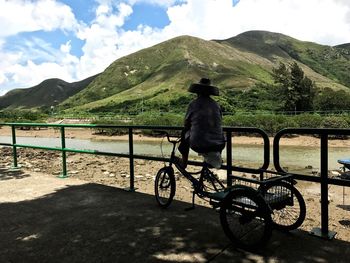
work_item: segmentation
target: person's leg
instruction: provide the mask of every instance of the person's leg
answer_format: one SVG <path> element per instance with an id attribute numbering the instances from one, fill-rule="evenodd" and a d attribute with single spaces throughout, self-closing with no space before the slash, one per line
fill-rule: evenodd
<path id="1" fill-rule="evenodd" d="M 179 147 L 178 148 L 179 151 L 182 155 L 182 159 L 179 161 L 181 162 L 180 164 L 185 168 L 187 167 L 189 151 L 190 147 L 189 145 L 189 141 L 183 139 L 180 143 Z"/>
<path id="2" fill-rule="evenodd" d="M 221 153 L 219 152 L 210 152 L 202 154 L 204 158 L 204 161 L 209 164 L 214 168 L 219 169 L 221 167 L 222 163 Z"/>

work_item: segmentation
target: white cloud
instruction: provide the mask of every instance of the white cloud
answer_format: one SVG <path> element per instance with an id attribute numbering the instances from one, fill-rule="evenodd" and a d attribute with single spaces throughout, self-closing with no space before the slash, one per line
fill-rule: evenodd
<path id="1" fill-rule="evenodd" d="M 223 0 L 219 1 L 211 0 L 190 0 L 185 4 L 179 5 L 168 8 L 168 15 L 171 22 L 169 26 L 167 26 L 165 30 L 169 32 L 169 34 L 176 34 L 182 33 L 207 39 L 220 38 L 232 36 L 232 31 L 234 26 L 231 22 L 233 17 L 234 8 L 232 4 L 232 0 Z"/>
<path id="2" fill-rule="evenodd" d="M 118 58 L 176 36 L 188 34 L 206 39 L 223 39 L 231 37 L 248 30 L 265 30 L 283 33 L 301 40 L 317 42 L 324 44 L 333 45 L 350 42 L 350 0 L 309 0 L 305 1 L 285 0 L 242 0 L 234 7 L 231 0 L 125 0 L 121 1 L 105 0 L 95 0 L 98 4 L 95 13 L 95 19 L 89 23 L 85 24 L 78 22 L 70 8 L 53 0 L 29 1 L 14 0 L 10 1 L 0 0 L 0 22 L 2 29 L 0 33 L 0 95 L 5 90 L 15 87 L 26 87 L 37 84 L 46 78 L 53 77 L 58 77 L 68 81 L 79 80 L 100 72 Z M 49 44 L 36 39 L 23 44 L 21 49 L 15 52 L 2 51 L 6 36 L 15 35 L 20 32 L 29 32 L 35 30 L 45 30 L 50 31 L 55 29 L 68 30 L 77 32 L 76 37 L 85 42 L 82 49 L 83 55 L 79 58 L 72 54 L 71 42 L 67 41 L 57 51 Z M 142 2 L 162 6 L 167 12 L 170 22 L 167 26 L 162 29 L 152 28 L 146 25 L 140 25 L 136 30 L 126 31 L 122 28 L 126 20 L 133 12 L 132 5 Z M 35 62 L 37 58 L 41 58 L 45 63 Z"/>
<path id="3" fill-rule="evenodd" d="M 9 90 L 15 88 L 20 88 L 33 86 L 38 84 L 45 79 L 58 77 L 68 81 L 73 81 L 77 78 L 74 75 L 79 62 L 78 58 L 69 53 L 70 50 L 69 43 L 62 45 L 60 50 L 53 49 L 46 43 L 39 41 L 42 44 L 43 50 L 36 49 L 32 43 L 33 47 L 14 52 L 5 52 L 7 53 L 0 52 L 0 67 L 1 71 L 0 78 L 0 95 L 3 94 Z M 48 62 L 36 63 L 32 60 L 38 57 L 41 59 L 45 59 Z"/>
<path id="4" fill-rule="evenodd" d="M 25 41 L 13 51 L 9 50 L 3 51 L 0 45 L 0 70 L 1 74 L 0 79 L 0 95 L 14 88 L 20 88 L 33 86 L 48 78 L 54 78 L 58 77 L 68 81 L 72 81 L 76 80 L 76 70 L 79 60 L 77 57 L 70 54 L 70 40 L 65 44 L 61 45 L 60 49 L 53 48 L 50 43 L 48 43 L 38 38 L 33 38 Z"/>
<path id="5" fill-rule="evenodd" d="M 350 41 L 350 24 L 346 22 L 349 6 L 340 1 L 334 0 L 313 0 L 303 1 L 281 0 L 260 1 L 254 0 L 246 0 L 239 3 L 234 11 L 234 19 L 231 21 L 239 26 L 239 31 L 243 31 L 255 29 L 266 30 L 283 33 L 302 40 L 312 41 L 332 45 Z"/>
<path id="6" fill-rule="evenodd" d="M 60 77 L 69 80 L 75 80 L 75 73 L 71 66 L 73 62 L 78 63 L 72 56 L 62 51 L 54 49 L 50 44 L 38 38 L 24 39 L 16 44 L 16 51 L 5 49 L 6 38 L 12 36 L 25 32 L 44 31 L 53 31 L 59 29 L 65 31 L 77 31 L 80 26 L 75 17 L 70 7 L 53 0 L 28 1 L 22 0 L 0 0 L 0 23 L 1 27 L 0 34 L 0 96 L 11 89 L 16 88 L 29 87 L 37 84 L 47 78 Z M 35 64 L 35 60 L 46 61 Z"/>
<path id="7" fill-rule="evenodd" d="M 165 30 L 175 33 L 178 32 L 194 35 L 207 39 L 219 39 L 228 38 L 245 31 L 252 30 L 265 30 L 283 33 L 304 40 L 319 42 L 330 45 L 337 44 L 344 42 L 350 42 L 350 1 L 342 0 L 312 0 L 304 1 L 282 0 L 271 0 L 267 1 L 257 0 L 242 0 L 234 7 L 231 0 L 189 0 L 187 3 L 169 8 L 168 13 L 171 23 Z"/>
<path id="8" fill-rule="evenodd" d="M 144 3 L 156 5 L 165 7 L 169 7 L 172 6 L 177 3 L 185 2 L 185 0 L 127 0 L 127 2 L 131 5 L 133 5 L 139 3 Z"/>
<path id="9" fill-rule="evenodd" d="M 77 35 L 80 39 L 85 41 L 85 44 L 83 48 L 84 55 L 81 57 L 77 72 L 77 76 L 82 79 L 102 71 L 119 56 L 118 51 L 118 46 L 120 42 L 120 37 L 121 27 L 124 23 L 125 19 L 132 13 L 132 7 L 126 4 L 121 3 L 116 6 L 109 1 L 103 1 L 103 4 L 99 5 L 96 11 L 96 17 L 90 26 L 81 29 Z"/>
<path id="10" fill-rule="evenodd" d="M 4 37 L 14 35 L 21 32 L 30 32 L 40 30 L 50 31 L 55 29 L 72 30 L 76 29 L 77 25 L 78 25 L 74 15 L 70 7 L 62 4 L 53 0 L 28 1 L 22 0 L 0 0 L 0 22 L 1 28 L 0 33 L 0 37 Z"/>

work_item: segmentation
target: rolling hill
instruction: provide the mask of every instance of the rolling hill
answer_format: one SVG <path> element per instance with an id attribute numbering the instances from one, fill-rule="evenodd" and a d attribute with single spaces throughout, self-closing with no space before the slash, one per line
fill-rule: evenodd
<path id="1" fill-rule="evenodd" d="M 59 107 L 67 112 L 115 112 L 134 111 L 138 112 L 142 109 L 157 109 L 168 111 L 174 107 L 185 108 L 192 95 L 186 91 L 190 83 L 198 81 L 203 76 L 211 78 L 213 83 L 221 88 L 222 100 L 238 91 L 253 88 L 256 83 L 272 83 L 271 70 L 281 62 L 286 63 L 297 62 L 308 77 L 314 81 L 319 88 L 330 87 L 336 90 L 350 91 L 350 77 L 348 73 L 350 68 L 350 44 L 345 44 L 332 47 L 310 42 L 304 42 L 282 34 L 263 31 L 249 31 L 225 40 L 213 40 L 209 41 L 189 36 L 180 36 L 139 51 L 116 60 L 100 74 L 93 77 L 84 83 L 89 85 L 81 86 L 70 93 L 65 89 L 65 96 L 55 93 L 50 89 L 34 87 L 27 90 L 15 90 L 0 98 L 0 107 L 38 107 L 44 98 L 50 106 L 53 100 L 60 102 Z M 4 103 L 4 97 L 12 94 L 24 99 L 18 100 L 9 100 Z M 32 99 L 33 96 L 41 99 Z"/>
<path id="2" fill-rule="evenodd" d="M 308 68 L 304 67 L 305 73 L 318 83 L 317 84 L 322 87 L 328 85 L 329 80 L 350 87 L 350 44 L 344 44 L 333 47 L 310 42 L 306 42 L 298 40 L 282 34 L 263 31 L 249 31 L 232 38 L 218 42 L 228 44 L 237 49 L 257 54 L 270 60 L 281 58 L 292 59 L 310 68 L 311 72 Z M 320 75 L 326 78 L 321 78 L 313 73 Z"/>
<path id="3" fill-rule="evenodd" d="M 190 96 L 187 91 L 188 86 L 194 81 L 198 81 L 203 76 L 209 76 L 214 83 L 225 89 L 237 88 L 242 89 L 250 86 L 259 81 L 271 81 L 270 73 L 273 63 L 261 57 L 238 51 L 229 46 L 212 41 L 208 41 L 188 36 L 181 36 L 117 60 L 112 64 L 84 90 L 64 102 L 61 106 L 68 108 L 76 107 L 80 110 L 99 111 L 112 111 L 117 108 L 128 107 L 141 101 L 157 104 L 161 108 L 165 107 L 175 101 L 182 101 L 185 106 Z"/>
<path id="4" fill-rule="evenodd" d="M 349 87 L 350 87 L 350 77 L 349 73 L 350 67 L 350 45 L 346 44 L 333 47 L 329 46 L 316 44 L 316 43 L 300 41 L 284 35 L 261 31 L 251 31 L 231 39 L 229 41 L 234 47 L 241 48 L 247 48 L 251 47 L 246 43 L 263 43 L 264 48 L 270 51 L 268 55 L 270 55 L 277 50 L 289 56 L 295 60 L 306 65 L 316 72 L 324 76 Z M 266 52 L 260 52 L 255 49 L 255 52 L 264 56 Z M 242 37 L 248 39 L 245 41 L 239 41 Z M 239 42 L 239 46 L 235 44 Z"/>
<path id="5" fill-rule="evenodd" d="M 33 87 L 24 89 L 15 89 L 10 91 L 4 95 L 0 97 L 0 109 L 6 108 L 10 109 L 19 108 L 30 108 L 47 107 L 57 105 L 80 91 L 88 86 L 98 75 L 94 75 L 81 81 L 70 83 L 64 81 L 56 78 L 50 79 L 45 80 L 39 84 Z"/>

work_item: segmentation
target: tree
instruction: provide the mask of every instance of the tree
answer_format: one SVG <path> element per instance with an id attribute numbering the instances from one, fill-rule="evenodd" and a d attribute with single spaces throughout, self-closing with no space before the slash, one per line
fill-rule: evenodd
<path id="1" fill-rule="evenodd" d="M 322 90 L 319 90 L 318 96 L 316 96 L 314 102 L 315 108 L 316 110 L 325 111 L 336 111 L 349 110 L 350 100 L 350 94 L 346 92 L 343 90 L 339 90 L 335 91 L 328 87 L 327 87 Z"/>
<path id="2" fill-rule="evenodd" d="M 305 76 L 303 71 L 296 62 L 295 62 L 288 67 L 284 64 L 280 63 L 278 67 L 273 69 L 273 76 L 275 84 L 279 87 L 280 97 L 283 102 L 283 110 L 288 111 L 293 111 L 295 112 L 313 110 L 313 100 L 315 95 L 315 91 L 314 84 L 309 78 Z"/>
<path id="3" fill-rule="evenodd" d="M 316 94 L 316 90 L 315 85 L 312 81 L 312 80 L 305 76 L 302 81 L 301 84 L 301 94 L 300 101 L 299 110 L 304 111 L 314 110 L 313 102 Z"/>

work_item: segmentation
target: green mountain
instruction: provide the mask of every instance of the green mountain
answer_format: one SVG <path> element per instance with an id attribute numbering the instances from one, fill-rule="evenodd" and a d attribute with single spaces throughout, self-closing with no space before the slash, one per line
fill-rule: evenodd
<path id="1" fill-rule="evenodd" d="M 348 73 L 350 68 L 350 44 L 345 44 L 333 47 L 298 40 L 282 34 L 263 31 L 250 31 L 225 40 L 213 40 L 209 41 L 189 36 L 180 36 L 134 53 L 116 60 L 85 87 L 61 99 L 53 98 L 60 102 L 59 108 L 68 112 L 136 112 L 159 109 L 165 111 L 184 110 L 192 96 L 187 91 L 188 86 L 202 77 L 208 77 L 212 79 L 213 84 L 220 88 L 222 96 L 217 99 L 229 108 L 232 103 L 232 96 L 236 96 L 240 92 L 253 89 L 259 83 L 271 84 L 273 81 L 271 75 L 272 69 L 280 63 L 292 63 L 296 61 L 308 77 L 314 81 L 319 88 L 329 87 L 333 89 L 349 91 L 350 85 L 350 77 Z M 45 100 L 41 99 L 29 105 L 26 101 L 6 102 L 11 107 L 32 107 Z M 43 88 L 43 96 L 51 97 L 52 91 Z M 31 92 L 26 95 L 27 99 L 35 94 Z"/>
<path id="2" fill-rule="evenodd" d="M 50 79 L 45 80 L 39 84 L 30 88 L 22 89 L 15 89 L 10 91 L 4 95 L 0 97 L 0 109 L 9 108 L 7 109 L 20 108 L 28 108 L 49 107 L 55 105 L 57 105 L 85 88 L 98 76 L 94 75 L 81 81 L 70 83 L 64 81 L 56 78 Z"/>
<path id="3" fill-rule="evenodd" d="M 262 59 L 260 56 L 247 54 L 239 51 L 227 45 L 223 45 L 215 41 L 208 41 L 188 36 L 181 36 L 140 51 L 117 60 L 112 64 L 84 90 L 67 100 L 62 105 L 65 109 L 74 107 L 78 110 L 101 111 L 114 111 L 118 108 L 129 108 L 142 102 L 155 105 L 159 108 L 169 108 L 174 102 L 178 107 L 181 102 L 186 106 L 190 96 L 187 91 L 188 86 L 194 81 L 198 81 L 201 77 L 206 76 L 212 79 L 214 83 L 224 90 L 233 88 L 244 89 L 251 86 L 256 82 L 271 82 L 270 71 L 274 64 L 270 61 Z"/>
<path id="4" fill-rule="evenodd" d="M 232 38 L 219 42 L 230 45 L 235 48 L 244 51 L 252 52 L 270 60 L 279 59 L 279 58 L 292 59 L 303 64 L 311 69 L 311 71 L 306 68 L 305 72 L 321 87 L 328 85 L 329 81 L 338 83 L 348 87 L 350 87 L 350 76 L 349 72 L 350 66 L 350 44 L 344 44 L 333 47 L 310 42 L 301 41 L 282 34 L 263 31 L 249 31 Z M 327 78 L 328 80 L 314 74 L 314 72 Z M 332 85 L 329 87 L 340 87 L 337 85 Z"/>

